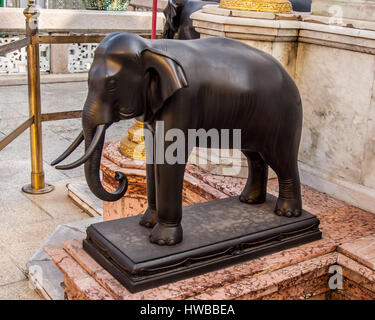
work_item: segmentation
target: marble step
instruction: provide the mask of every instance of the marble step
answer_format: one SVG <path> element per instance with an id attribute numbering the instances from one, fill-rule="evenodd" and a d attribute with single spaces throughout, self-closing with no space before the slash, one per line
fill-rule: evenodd
<path id="1" fill-rule="evenodd" d="M 26 265 L 28 272 L 30 285 L 36 290 L 47 300 L 65 300 L 64 290 L 62 286 L 64 279 L 62 272 L 56 267 L 49 255 L 46 254 L 43 249 L 44 247 L 57 242 L 69 240 L 86 236 L 86 228 L 90 225 L 101 221 L 101 217 L 92 217 L 94 218 L 85 219 L 80 221 L 59 225 L 45 242 L 41 246 L 29 260 Z"/>
<path id="2" fill-rule="evenodd" d="M 86 183 L 71 183 L 67 184 L 68 195 L 73 201 L 77 205 L 81 208 L 88 214 L 93 217 L 102 216 L 103 214 L 103 201 L 94 196 L 90 190 Z"/>

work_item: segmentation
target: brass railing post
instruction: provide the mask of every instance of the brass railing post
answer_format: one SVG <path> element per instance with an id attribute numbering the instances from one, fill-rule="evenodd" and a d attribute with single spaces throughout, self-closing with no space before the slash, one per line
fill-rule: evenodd
<path id="1" fill-rule="evenodd" d="M 33 123 L 30 128 L 30 141 L 31 163 L 31 183 L 23 187 L 22 190 L 27 193 L 38 194 L 46 193 L 52 191 L 54 187 L 45 183 L 44 177 L 43 164 L 42 144 L 41 109 L 40 82 L 39 42 L 38 23 L 39 11 L 35 5 L 35 1 L 29 0 L 28 7 L 23 11 L 26 18 L 26 35 L 29 39 L 30 43 L 27 47 L 28 79 L 29 113 L 31 118 L 33 116 Z"/>

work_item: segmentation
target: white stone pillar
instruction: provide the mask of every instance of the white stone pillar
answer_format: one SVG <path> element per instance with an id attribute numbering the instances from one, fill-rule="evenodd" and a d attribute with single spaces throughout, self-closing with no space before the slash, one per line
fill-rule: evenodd
<path id="1" fill-rule="evenodd" d="M 61 73 L 68 73 L 68 52 L 69 44 L 51 44 L 50 47 L 50 73 L 56 74 Z"/>

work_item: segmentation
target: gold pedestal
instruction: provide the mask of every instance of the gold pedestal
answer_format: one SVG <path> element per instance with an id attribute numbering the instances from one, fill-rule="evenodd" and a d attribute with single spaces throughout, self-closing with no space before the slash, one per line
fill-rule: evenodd
<path id="1" fill-rule="evenodd" d="M 223 8 L 237 10 L 260 11 L 264 12 L 283 13 L 289 13 L 294 12 L 291 3 L 287 0 L 221 0 L 219 8 Z"/>
<path id="2" fill-rule="evenodd" d="M 120 152 L 124 155 L 132 159 L 145 160 L 145 149 L 144 142 L 143 127 L 143 123 L 134 119 L 135 122 L 133 126 L 128 129 L 128 136 L 124 137 L 120 142 Z"/>

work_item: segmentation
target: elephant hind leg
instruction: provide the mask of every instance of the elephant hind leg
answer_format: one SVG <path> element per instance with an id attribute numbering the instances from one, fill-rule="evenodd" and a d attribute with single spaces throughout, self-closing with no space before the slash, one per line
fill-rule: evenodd
<path id="1" fill-rule="evenodd" d="M 301 189 L 298 169 L 297 158 L 297 154 L 289 154 L 288 157 L 282 157 L 275 159 L 266 156 L 265 158 L 267 162 L 275 172 L 278 176 L 279 188 L 279 197 L 278 197 L 275 209 L 275 213 L 280 216 L 293 217 L 301 216 L 302 210 Z M 273 159 L 269 161 L 268 159 Z"/>
<path id="2" fill-rule="evenodd" d="M 247 158 L 248 166 L 248 177 L 246 185 L 239 198 L 241 202 L 251 204 L 255 204 L 264 203 L 266 199 L 266 195 L 268 175 L 268 166 L 258 152 L 243 151 L 242 151 Z"/>
<path id="3" fill-rule="evenodd" d="M 275 209 L 275 213 L 280 216 L 295 217 L 300 216 L 302 212 L 302 202 L 300 192 L 300 184 L 297 172 L 297 178 L 284 179 L 278 176 L 279 184 L 279 195 Z"/>

